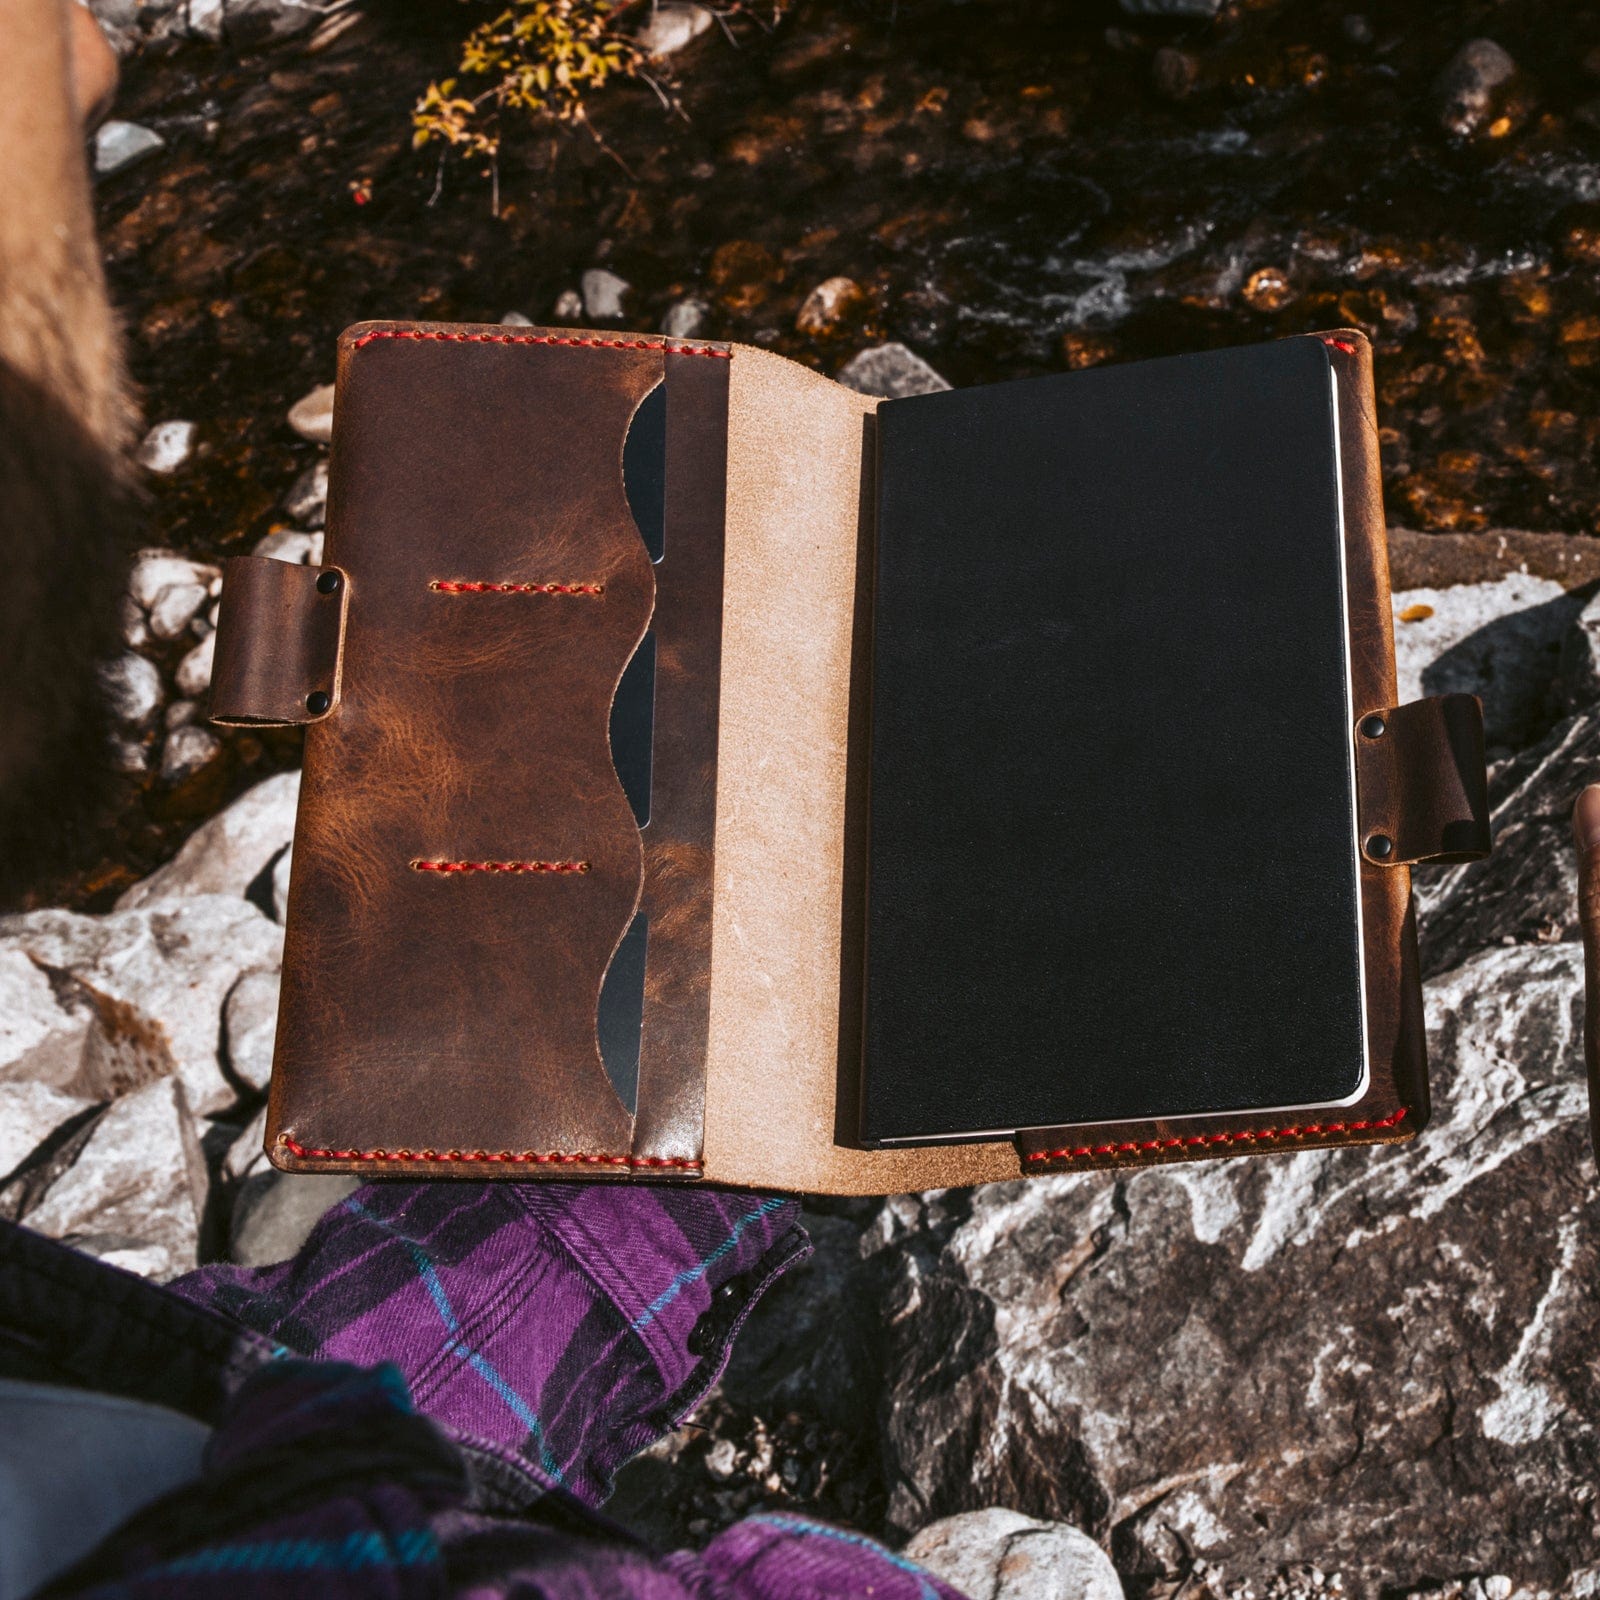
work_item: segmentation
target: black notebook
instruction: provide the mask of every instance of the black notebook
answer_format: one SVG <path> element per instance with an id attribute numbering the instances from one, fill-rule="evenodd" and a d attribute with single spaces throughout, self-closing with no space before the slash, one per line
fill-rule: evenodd
<path id="1" fill-rule="evenodd" d="M 1350 1104 L 1366 1085 L 1361 927 L 1335 376 L 1320 340 L 1295 340 L 892 401 L 879 409 L 862 1139 L 868 1144 L 995 1137 L 1038 1126 Z"/>

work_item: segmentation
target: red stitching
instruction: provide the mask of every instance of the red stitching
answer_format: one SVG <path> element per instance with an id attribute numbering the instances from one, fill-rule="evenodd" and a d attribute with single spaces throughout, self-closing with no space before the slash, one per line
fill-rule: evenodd
<path id="1" fill-rule="evenodd" d="M 1358 347 L 1346 341 L 1331 337 L 1324 338 L 1324 343 L 1353 356 L 1358 354 Z"/>
<path id="2" fill-rule="evenodd" d="M 358 349 L 371 342 L 388 339 L 453 342 L 487 342 L 503 344 L 535 344 L 578 347 L 660 350 L 666 354 L 697 356 L 731 360 L 733 352 L 683 344 L 660 343 L 650 340 L 603 339 L 536 334 L 474 333 L 403 329 L 387 329 L 368 332 L 352 342 L 351 349 Z"/>
<path id="3" fill-rule="evenodd" d="M 702 1164 L 697 1160 L 681 1158 L 622 1156 L 569 1152 L 426 1150 L 346 1150 L 303 1146 L 286 1134 L 279 1134 L 277 1144 L 299 1158 L 308 1158 L 379 1162 L 401 1161 L 549 1165 L 617 1166 L 631 1168 L 666 1168 L 699 1171 Z"/>
<path id="4" fill-rule="evenodd" d="M 554 873 L 558 874 L 587 873 L 592 869 L 589 861 L 496 860 L 470 861 L 414 859 L 409 864 L 414 871 L 449 874 L 478 872 L 520 874 Z"/>
<path id="5" fill-rule="evenodd" d="M 486 593 L 528 595 L 573 595 L 600 596 L 604 594 L 604 585 L 600 583 L 536 583 L 486 582 L 455 580 L 432 580 L 427 587 L 434 591 L 447 594 L 479 594 Z"/>
<path id="6" fill-rule="evenodd" d="M 1407 1114 L 1407 1108 L 1403 1106 L 1385 1118 L 1297 1126 L 1275 1129 L 1228 1131 L 1167 1139 L 1084 1146 L 1028 1153 L 1024 1159 L 1034 1162 L 1059 1159 L 1075 1159 L 1083 1156 L 1138 1152 L 1204 1146 L 1222 1143 L 1263 1141 L 1284 1138 L 1297 1138 L 1321 1134 L 1381 1129 L 1397 1125 Z"/>

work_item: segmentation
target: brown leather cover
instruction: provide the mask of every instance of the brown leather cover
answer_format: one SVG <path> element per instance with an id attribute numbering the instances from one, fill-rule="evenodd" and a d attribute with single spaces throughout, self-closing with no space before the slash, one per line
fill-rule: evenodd
<path id="1" fill-rule="evenodd" d="M 1359 808 L 1363 855 L 1379 864 L 1443 863 L 1476 860 L 1490 853 L 1491 837 L 1481 700 L 1471 694 L 1452 694 L 1380 710 L 1358 723 L 1356 739 Z"/>
<path id="2" fill-rule="evenodd" d="M 348 591 L 345 575 L 335 567 L 299 565 L 260 557 L 234 557 L 224 563 L 224 587 L 228 599 L 219 616 L 209 703 L 211 720 L 223 724 L 308 724 L 330 714 L 340 698 L 340 655 Z"/>
<path id="3" fill-rule="evenodd" d="M 863 724 L 873 402 L 761 350 L 565 331 L 368 323 L 341 340 L 327 553 L 345 579 L 335 707 L 308 730 L 268 1136 L 273 1161 L 290 1170 L 692 1179 L 833 1193 L 881 1193 L 1072 1169 L 1414 1136 L 1429 1115 L 1408 861 L 1476 845 L 1481 773 L 1460 708 L 1397 708 L 1369 347 L 1358 333 L 1327 335 L 1338 377 L 1356 725 L 1377 712 L 1395 737 L 1361 772 L 1362 817 L 1392 830 L 1392 858 L 1361 862 L 1370 1083 L 1359 1104 L 1309 1120 L 1259 1114 L 1027 1132 L 1014 1141 L 862 1151 L 849 1142 L 858 1039 Z M 304 703 L 309 667 L 259 664 L 274 640 L 307 634 L 303 578 L 273 610 L 252 565 L 226 577 L 224 624 L 233 639 L 218 704 L 245 716 Z M 641 906 L 650 918 L 637 1114 L 631 1117 L 606 1078 L 594 1034 L 598 992 L 618 941 Z M 658 639 L 652 818 L 641 834 L 610 762 L 606 727 L 613 690 L 648 624 Z M 623 495 L 620 453 L 635 407 L 667 382 L 667 553 L 653 570 Z"/>

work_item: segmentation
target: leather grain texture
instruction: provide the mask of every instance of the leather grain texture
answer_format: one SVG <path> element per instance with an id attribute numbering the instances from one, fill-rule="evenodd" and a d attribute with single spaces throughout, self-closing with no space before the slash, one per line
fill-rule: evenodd
<path id="1" fill-rule="evenodd" d="M 254 556 L 229 558 L 223 565 L 223 588 L 209 698 L 210 719 L 221 724 L 310 724 L 330 714 L 340 694 L 340 653 L 349 587 L 337 568 L 300 565 Z"/>
<path id="2" fill-rule="evenodd" d="M 1380 865 L 1462 862 L 1486 857 L 1492 845 L 1481 700 L 1471 694 L 1451 694 L 1384 709 L 1358 723 L 1356 741 L 1361 833 L 1366 858 Z"/>
<path id="3" fill-rule="evenodd" d="M 339 710 L 308 730 L 268 1127 L 268 1153 L 284 1168 L 476 1175 L 697 1175 L 697 1062 L 668 1075 L 689 1102 L 659 1112 L 642 1141 L 606 1076 L 596 1040 L 596 1005 L 605 971 L 640 902 L 645 847 L 609 756 L 608 715 L 616 684 L 651 620 L 656 577 L 623 492 L 622 448 L 635 407 L 678 360 L 725 368 L 724 353 L 652 339 L 370 323 L 341 338 L 327 549 L 349 579 Z M 656 1072 L 649 1093 L 670 1092 Z"/>

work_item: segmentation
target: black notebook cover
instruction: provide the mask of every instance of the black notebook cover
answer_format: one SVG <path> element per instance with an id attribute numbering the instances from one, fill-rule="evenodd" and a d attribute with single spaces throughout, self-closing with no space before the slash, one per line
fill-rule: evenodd
<path id="1" fill-rule="evenodd" d="M 1076 1123 L 1339 1104 L 1364 1084 L 1362 966 L 1333 372 L 1320 340 L 1304 339 L 892 401 L 880 407 L 869 834 L 867 974 L 861 1131 L 864 1143 L 965 1137 Z"/>

